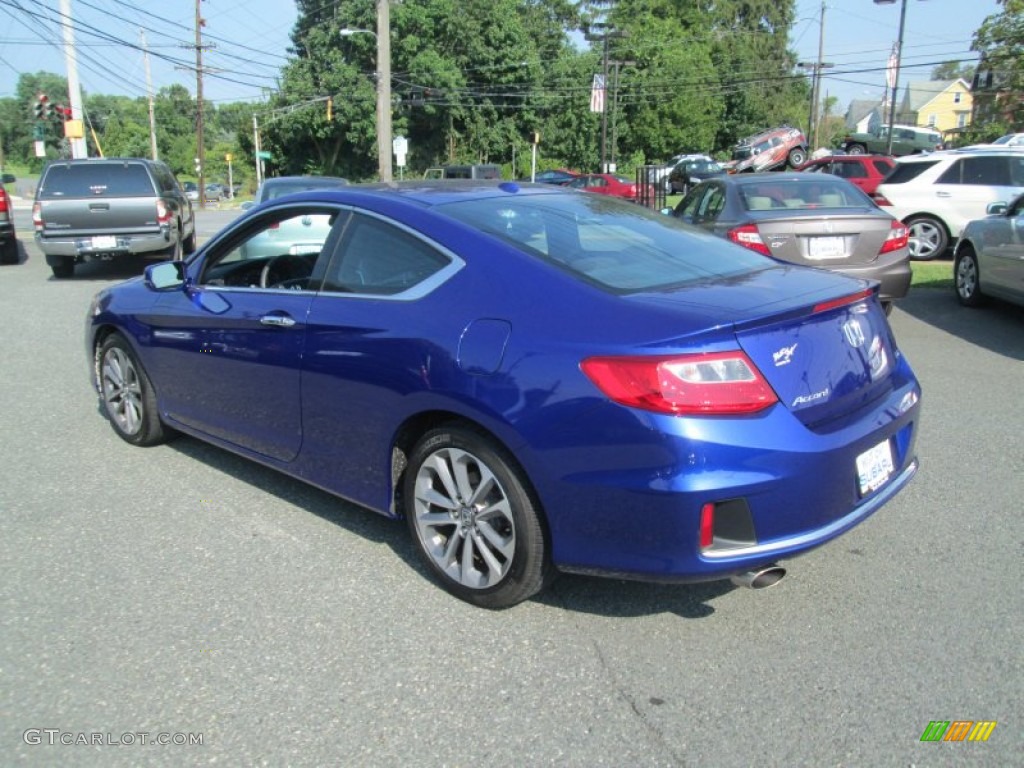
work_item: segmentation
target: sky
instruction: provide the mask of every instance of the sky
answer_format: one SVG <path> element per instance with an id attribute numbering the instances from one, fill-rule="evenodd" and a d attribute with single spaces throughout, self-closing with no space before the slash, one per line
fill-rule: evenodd
<path id="1" fill-rule="evenodd" d="M 80 84 L 88 94 L 147 95 L 143 47 L 148 48 L 154 90 L 177 83 L 195 94 L 195 0 L 67 0 L 74 20 Z M 204 99 L 218 103 L 261 100 L 276 84 L 277 71 L 285 64 L 296 10 L 292 0 L 202 0 L 203 43 L 214 47 L 204 51 Z M 851 99 L 881 99 L 885 86 L 884 67 L 899 30 L 900 0 L 891 5 L 877 5 L 871 0 L 827 0 L 824 15 L 824 61 L 836 65 L 823 71 L 822 93 L 838 99 L 838 112 L 844 113 Z M 972 34 L 987 16 L 1000 12 L 996 0 L 902 0 L 907 6 L 900 83 L 928 78 L 934 65 L 952 59 L 977 59 L 970 49 Z M 22 72 L 53 72 L 66 75 L 59 0 L 0 0 L 0 96 L 15 96 L 17 79 Z M 790 45 L 802 61 L 816 61 L 822 14 L 822 0 L 799 0 Z"/>

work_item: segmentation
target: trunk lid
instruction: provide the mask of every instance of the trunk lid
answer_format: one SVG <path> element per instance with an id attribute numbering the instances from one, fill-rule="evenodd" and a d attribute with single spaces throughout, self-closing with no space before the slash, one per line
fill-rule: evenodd
<path id="1" fill-rule="evenodd" d="M 891 218 L 866 210 L 859 212 L 809 218 L 805 215 L 787 217 L 751 215 L 762 239 L 774 257 L 790 263 L 825 268 L 870 264 L 877 260 L 881 248 L 891 231 Z"/>

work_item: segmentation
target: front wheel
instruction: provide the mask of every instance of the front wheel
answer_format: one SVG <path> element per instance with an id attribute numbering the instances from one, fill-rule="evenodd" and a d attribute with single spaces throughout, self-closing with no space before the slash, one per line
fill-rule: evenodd
<path id="1" fill-rule="evenodd" d="M 949 239 L 944 225 L 939 221 L 929 216 L 910 217 L 906 222 L 909 234 L 909 255 L 911 259 L 920 260 L 931 260 L 943 255 L 948 247 Z"/>
<path id="2" fill-rule="evenodd" d="M 982 304 L 984 298 L 980 288 L 980 274 L 976 254 L 970 246 L 966 245 L 958 250 L 955 260 L 954 267 L 955 288 L 959 302 L 964 306 L 976 307 Z"/>
<path id="3" fill-rule="evenodd" d="M 477 606 L 493 609 L 508 608 L 538 593 L 553 574 L 547 535 L 524 473 L 506 451 L 481 433 L 455 425 L 432 430 L 417 444 L 410 457 L 403 484 L 403 507 L 411 534 L 427 566 L 450 593 Z"/>
<path id="4" fill-rule="evenodd" d="M 855 155 L 859 155 L 866 154 L 866 147 L 862 144 L 858 144 L 854 143 L 847 146 L 846 150 L 848 154 Z"/>
<path id="5" fill-rule="evenodd" d="M 101 399 L 104 412 L 118 436 L 127 442 L 137 446 L 150 446 L 165 441 L 167 433 L 159 418 L 154 390 L 148 377 L 125 338 L 116 333 L 107 337 L 96 353 Z"/>
<path id="6" fill-rule="evenodd" d="M 807 159 L 807 152 L 802 148 L 794 148 L 789 153 L 788 158 L 788 162 L 791 168 L 796 168 L 804 164 Z"/>

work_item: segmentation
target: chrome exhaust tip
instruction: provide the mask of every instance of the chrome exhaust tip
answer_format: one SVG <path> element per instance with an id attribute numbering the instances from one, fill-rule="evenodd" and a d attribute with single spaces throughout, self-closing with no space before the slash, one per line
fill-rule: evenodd
<path id="1" fill-rule="evenodd" d="M 736 586 L 754 589 L 761 589 L 773 586 L 783 579 L 786 573 L 785 568 L 774 564 L 759 569 L 730 576 L 730 581 Z"/>

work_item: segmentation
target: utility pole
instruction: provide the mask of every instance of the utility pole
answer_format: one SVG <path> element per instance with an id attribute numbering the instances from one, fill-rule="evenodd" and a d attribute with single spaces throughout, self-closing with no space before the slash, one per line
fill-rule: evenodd
<path id="1" fill-rule="evenodd" d="M 820 89 L 821 70 L 834 67 L 833 63 L 823 61 L 824 33 L 824 23 L 826 4 L 822 2 L 819 24 L 819 43 L 817 60 L 813 62 L 799 62 L 798 67 L 810 70 L 812 74 L 811 99 L 808 124 L 807 137 L 814 149 L 818 146 L 819 128 L 818 104 Z"/>
<path id="2" fill-rule="evenodd" d="M 144 30 L 140 28 L 140 35 L 144 58 L 144 67 L 147 86 L 148 104 L 148 112 L 150 132 L 151 155 L 153 160 L 158 160 L 158 154 L 155 125 L 154 100 L 148 48 Z"/>
<path id="3" fill-rule="evenodd" d="M 376 35 L 377 49 L 377 126 L 380 182 L 392 182 L 392 125 L 391 102 L 391 64 L 390 41 L 390 0 L 377 0 L 377 31 Z"/>
<path id="4" fill-rule="evenodd" d="M 70 107 L 72 111 L 72 120 L 83 121 L 83 112 L 81 95 L 77 69 L 77 58 L 71 16 L 70 0 L 61 0 L 60 4 L 63 33 Z M 69 139 L 72 159 L 87 158 L 88 152 L 84 137 Z"/>
<path id="5" fill-rule="evenodd" d="M 600 173 L 608 173 L 607 154 L 607 144 L 608 80 L 610 45 L 609 40 L 616 38 L 625 38 L 629 36 L 627 31 L 610 29 L 610 25 L 605 22 L 599 22 L 592 25 L 605 30 L 599 34 L 592 34 L 588 31 L 585 35 L 585 40 L 602 43 L 602 81 L 606 96 L 601 113 L 601 139 L 600 143 L 601 167 Z"/>
<path id="6" fill-rule="evenodd" d="M 196 12 L 195 17 L 195 35 L 197 94 L 197 121 L 196 125 L 197 139 L 197 149 L 196 162 L 198 178 L 199 202 L 200 208 L 205 208 L 205 163 L 203 129 L 203 100 L 202 27 L 206 23 L 201 15 L 201 0 L 196 0 L 195 5 Z"/>

